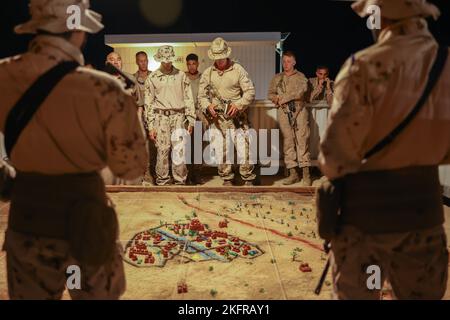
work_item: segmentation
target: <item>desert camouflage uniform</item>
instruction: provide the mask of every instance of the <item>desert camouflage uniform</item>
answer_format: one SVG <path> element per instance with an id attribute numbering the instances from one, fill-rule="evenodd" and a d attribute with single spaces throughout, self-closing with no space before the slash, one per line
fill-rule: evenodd
<path id="1" fill-rule="evenodd" d="M 283 137 L 284 161 L 287 169 L 308 167 L 311 166 L 309 146 L 309 138 L 310 134 L 308 110 L 305 108 L 306 96 L 308 88 L 308 81 L 304 74 L 296 70 L 291 76 L 286 76 L 285 73 L 278 73 L 271 81 L 268 94 L 269 99 L 272 100 L 275 96 L 279 96 L 281 101 L 285 103 L 295 100 L 296 112 L 294 115 L 297 124 L 296 133 L 297 141 L 298 145 L 296 145 L 292 128 L 287 115 L 287 103 L 282 107 L 278 108 L 278 114 L 279 124 Z"/>
<path id="2" fill-rule="evenodd" d="M 218 172 L 221 178 L 226 181 L 230 181 L 234 179 L 233 165 L 226 163 L 225 158 L 228 151 L 226 147 L 225 138 L 229 129 L 242 129 L 245 136 L 243 137 L 245 146 L 243 163 L 239 165 L 239 173 L 244 181 L 251 181 L 255 180 L 256 176 L 254 172 L 255 165 L 251 163 L 249 157 L 250 153 L 249 144 L 249 137 L 245 134 L 249 131 L 248 112 L 248 107 L 253 102 L 255 95 L 255 88 L 248 74 L 240 64 L 231 61 L 230 67 L 223 71 L 218 70 L 214 65 L 206 69 L 202 75 L 200 82 L 199 93 L 199 103 L 203 112 L 207 113 L 208 106 L 212 104 L 218 107 L 219 113 L 217 119 L 211 126 L 221 131 L 223 138 L 223 155 L 224 159 L 219 159 Z M 221 99 L 229 100 L 239 109 L 239 113 L 237 117 L 240 121 L 239 125 L 232 119 L 227 119 L 223 116 L 224 106 L 215 95 L 210 95 L 210 86 L 212 86 L 214 91 L 217 91 Z"/>
<path id="3" fill-rule="evenodd" d="M 330 113 L 330 122 L 321 145 L 320 168 L 329 179 L 335 179 L 350 173 L 379 170 L 392 170 L 417 166 L 432 166 L 450 163 L 450 92 L 447 87 L 450 82 L 450 65 L 448 61 L 440 79 L 433 90 L 423 109 L 402 133 L 385 149 L 362 164 L 363 155 L 397 126 L 416 104 L 426 84 L 431 67 L 434 62 L 438 46 L 428 29 L 426 20 L 416 17 L 403 20 L 382 30 L 376 44 L 356 54 L 345 63 L 336 80 L 334 101 Z M 366 234 L 354 228 L 343 228 L 337 238 L 331 240 L 332 254 L 334 258 L 333 274 L 337 298 L 379 298 L 379 291 L 368 292 L 364 281 L 368 276 L 365 272 L 367 265 L 376 264 L 382 268 L 382 275 L 391 282 L 394 293 L 398 298 L 415 299 L 441 299 L 447 286 L 448 255 L 445 234 L 441 225 L 431 228 L 393 234 Z"/>
<path id="4" fill-rule="evenodd" d="M 145 116 L 145 83 L 147 79 L 150 75 L 152 71 L 148 71 L 147 76 L 143 77 L 139 76 L 139 71 L 138 71 L 133 75 L 137 85 L 136 88 L 136 92 L 137 104 L 139 108 L 138 111 L 139 118 L 141 119 L 144 130 L 144 133 L 146 137 L 149 153 L 149 162 L 148 167 L 144 175 L 143 180 L 144 185 L 147 183 L 153 185 L 154 181 L 156 158 L 156 148 L 154 142 L 147 138 L 148 134 L 146 131 L 147 126 Z"/>
<path id="5" fill-rule="evenodd" d="M 327 88 L 326 82 L 324 82 L 322 90 L 320 90 L 318 77 L 308 79 L 308 81 L 310 96 L 307 106 L 309 112 L 310 128 L 310 148 L 312 163 L 317 166 L 320 141 L 324 135 L 328 122 L 328 116 L 334 93 L 334 81 L 330 81 L 330 89 Z"/>
<path id="6" fill-rule="evenodd" d="M 148 159 L 141 127 L 136 112 L 136 106 L 133 97 L 127 95 L 118 81 L 102 72 L 80 67 L 75 72 L 65 77 L 48 97 L 22 133 L 10 157 L 15 168 L 22 172 L 31 172 L 48 175 L 74 174 L 99 171 L 107 165 L 114 175 L 129 180 L 139 177 L 144 171 Z M 7 253 L 8 284 L 10 297 L 14 299 L 56 299 L 60 297 L 64 289 L 67 265 L 78 264 L 70 255 L 66 241 L 22 234 L 8 229 L 4 248 Z M 83 65 L 85 61 L 80 50 L 62 38 L 44 35 L 40 35 L 33 40 L 27 53 L 0 61 L 0 91 L 3 93 L 0 100 L 0 122 L 3 128 L 9 111 L 33 82 L 41 75 L 59 62 L 74 60 Z M 80 266 L 82 270 L 82 291 L 71 292 L 72 298 L 95 299 L 117 298 L 126 290 L 122 263 L 119 257 L 121 251 L 118 247 L 115 261 L 96 269 L 86 266 Z"/>
<path id="7" fill-rule="evenodd" d="M 196 126 L 191 137 L 191 165 L 188 166 L 189 172 L 189 180 L 192 182 L 201 180 L 201 176 L 202 163 L 195 163 L 194 153 L 195 151 L 195 138 L 197 135 L 202 138 L 202 143 L 201 141 L 202 149 L 202 157 L 203 155 L 203 150 L 205 143 L 203 142 L 203 134 L 207 129 L 209 124 L 206 118 L 199 105 L 198 100 L 198 96 L 201 74 L 199 71 L 194 77 L 187 72 L 185 72 L 190 82 L 195 108 L 196 117 L 196 121 L 201 121 L 202 135 L 198 135 L 197 131 L 199 127 Z"/>
<path id="8" fill-rule="evenodd" d="M 146 85 L 145 111 L 146 115 L 146 121 L 149 131 L 155 129 L 157 133 L 156 143 L 157 153 L 156 171 L 157 177 L 156 183 L 159 185 L 165 185 L 170 183 L 170 177 L 169 173 L 170 163 L 170 152 L 175 148 L 180 149 L 179 157 L 184 158 L 185 155 L 180 147 L 181 140 L 172 141 L 171 137 L 175 130 L 180 129 L 186 130 L 188 126 L 194 126 L 195 120 L 195 108 L 189 81 L 185 73 L 173 67 L 171 74 L 164 74 L 160 69 L 154 72 L 147 78 Z M 187 169 L 186 162 L 177 165 L 172 158 L 172 172 L 174 180 L 176 184 L 185 184 L 187 177 Z M 167 112 L 172 114 L 162 114 L 159 112 Z"/>
<path id="9" fill-rule="evenodd" d="M 44 300 L 60 300 L 66 286 L 67 278 L 75 273 L 68 268 L 72 266 L 80 266 L 81 289 L 68 289 L 69 294 L 73 300 L 91 300 L 95 299 L 108 300 L 116 300 L 125 292 L 126 284 L 122 256 L 123 250 L 122 245 L 118 243 L 114 258 L 109 264 L 96 268 L 80 264 L 70 255 L 69 244 L 65 241 L 56 239 L 26 235 L 9 230 L 6 234 L 5 241 L 5 248 L 7 252 L 7 264 L 8 286 L 10 299 Z"/>

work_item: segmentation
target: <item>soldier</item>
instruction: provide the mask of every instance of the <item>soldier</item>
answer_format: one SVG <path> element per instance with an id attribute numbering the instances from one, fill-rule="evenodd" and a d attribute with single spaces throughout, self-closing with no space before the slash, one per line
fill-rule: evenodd
<path id="1" fill-rule="evenodd" d="M 112 173 L 111 169 L 107 167 L 102 170 L 101 173 L 106 185 L 137 185 L 141 184 L 143 178 L 141 174 L 138 178 L 131 181 L 120 178 L 116 176 Z M 116 52 L 112 52 L 107 55 L 105 64 L 109 63 L 119 70 L 124 74 L 128 76 L 129 79 L 133 79 L 134 77 L 122 71 L 123 65 L 121 55 Z M 119 80 L 123 86 L 128 92 L 136 98 L 136 101 L 138 101 L 138 89 L 136 85 L 131 88 L 127 88 L 127 79 L 121 74 L 117 72 L 113 73 L 111 72 L 115 70 L 106 70 L 112 73 L 112 76 Z M 136 105 L 137 109 L 135 110 L 139 113 L 138 105 Z"/>
<path id="2" fill-rule="evenodd" d="M 198 56 L 192 52 L 191 54 L 187 55 L 186 60 L 187 70 L 186 74 L 189 79 L 195 106 L 196 114 L 196 120 L 201 121 L 203 125 L 201 129 L 206 130 L 208 124 L 206 119 L 198 104 L 198 96 L 199 86 L 201 75 L 198 69 L 199 65 Z M 196 127 L 194 127 L 191 143 L 191 164 L 189 167 L 188 179 L 190 184 L 196 185 L 198 184 L 202 184 L 201 174 L 202 164 L 195 164 L 194 154 L 195 148 L 194 149 L 195 142 L 194 140 L 196 136 Z M 201 138 L 203 137 L 203 132 L 199 130 L 201 135 L 197 135 Z M 201 144 L 203 146 L 203 138 Z"/>
<path id="3" fill-rule="evenodd" d="M 295 69 L 296 62 L 296 58 L 294 53 L 290 51 L 283 52 L 283 66 L 284 72 L 276 75 L 272 80 L 269 88 L 268 97 L 278 108 L 278 116 L 280 128 L 283 136 L 284 161 L 290 175 L 283 182 L 284 185 L 291 185 L 300 181 L 298 169 L 302 167 L 302 178 L 301 182 L 303 186 L 311 186 L 310 170 L 311 160 L 310 162 L 309 139 L 310 133 L 308 112 L 306 108 L 306 96 L 308 88 L 308 81 L 304 74 Z"/>
<path id="4" fill-rule="evenodd" d="M 181 140 L 174 140 L 172 136 L 177 130 L 188 130 L 189 134 L 192 133 L 195 121 L 195 109 L 189 80 L 184 72 L 182 72 L 173 66 L 172 63 L 175 59 L 175 53 L 173 47 L 165 45 L 159 48 L 157 53 L 154 57 L 156 62 L 161 62 L 160 68 L 151 74 L 147 79 L 145 86 L 145 91 L 146 95 L 145 102 L 146 121 L 148 128 L 150 139 L 155 142 L 157 150 L 156 173 L 157 177 L 156 181 L 157 185 L 166 185 L 171 183 L 169 172 L 170 151 L 179 150 L 177 157 L 180 159 L 185 157 L 184 153 L 185 149 L 180 147 Z M 172 173 L 175 184 L 180 185 L 186 184 L 187 176 L 187 170 L 186 161 L 175 161 L 172 157 Z"/>
<path id="5" fill-rule="evenodd" d="M 148 68 L 148 63 L 149 63 L 147 54 L 143 51 L 139 51 L 141 52 L 136 53 L 136 64 L 138 68 L 137 72 L 133 74 L 136 81 L 137 87 L 137 103 L 138 107 L 143 109 L 145 104 L 145 82 L 151 73 L 151 72 Z"/>
<path id="6" fill-rule="evenodd" d="M 136 64 L 138 68 L 137 72 L 133 74 L 134 78 L 136 82 L 136 96 L 138 108 L 138 114 L 143 123 L 143 126 L 146 127 L 145 122 L 144 110 L 145 102 L 145 83 L 147 79 L 151 72 L 148 68 L 148 62 L 149 64 L 148 55 L 144 51 L 136 52 Z M 149 186 L 154 185 L 154 165 L 156 162 L 156 149 L 153 141 L 148 140 L 148 145 L 150 160 L 148 167 L 144 175 L 142 184 L 145 186 Z"/>
<path id="7" fill-rule="evenodd" d="M 60 299 L 65 288 L 69 267 L 80 267 L 81 287 L 68 288 L 72 299 L 118 299 L 125 290 L 125 282 L 121 247 L 113 241 L 96 241 L 106 234 L 114 235 L 117 230 L 113 222 L 116 218 L 107 205 L 107 196 L 98 171 L 108 165 L 114 174 L 122 178 L 131 179 L 137 178 L 143 171 L 148 160 L 144 139 L 136 110 L 134 99 L 125 92 L 118 81 L 105 73 L 82 67 L 66 75 L 51 92 L 45 92 L 46 98 L 24 129 L 9 155 L 12 163 L 17 170 L 10 208 L 5 244 L 9 294 L 11 299 Z M 89 1 L 67 0 L 30 0 L 31 20 L 14 28 L 17 34 L 36 34 L 26 53 L 0 61 L 0 115 L 1 131 L 5 132 L 9 111 L 40 76 L 61 63 L 74 62 L 83 65 L 84 59 L 81 49 L 86 39 L 86 33 L 96 33 L 102 29 L 101 16 L 89 9 Z M 74 5 L 79 6 L 81 14 L 79 25 L 68 27 L 66 8 Z M 111 251 L 111 258 L 98 260 L 92 254 Z M 98 233 L 98 228 L 102 228 L 102 234 Z"/>
<path id="8" fill-rule="evenodd" d="M 213 120 L 213 126 L 220 131 L 223 136 L 226 136 L 228 130 L 242 129 L 243 133 L 247 133 L 249 128 L 248 117 L 248 107 L 253 102 L 255 95 L 255 89 L 252 82 L 244 68 L 239 64 L 230 60 L 230 56 L 232 50 L 224 39 L 220 38 L 216 38 L 212 43 L 211 47 L 208 51 L 209 58 L 215 61 L 213 65 L 205 70 L 201 77 L 199 91 L 199 103 L 204 113 L 208 113 Z M 239 172 L 246 186 L 252 186 L 256 176 L 254 172 L 255 165 L 249 160 L 250 149 L 248 135 L 245 136 L 244 157 L 243 162 L 239 166 Z M 224 140 L 223 145 L 224 158 L 219 160 L 218 171 L 220 176 L 224 181 L 224 186 L 229 186 L 233 185 L 234 176 L 233 165 L 225 161 L 225 157 L 228 151 L 226 142 Z"/>
<path id="9" fill-rule="evenodd" d="M 311 123 L 310 127 L 311 131 L 310 136 L 310 148 L 312 163 L 317 166 L 317 161 L 319 153 L 319 149 L 320 141 L 324 134 L 328 121 L 328 114 L 332 102 L 334 89 L 334 82 L 329 79 L 329 69 L 325 66 L 318 66 L 316 69 L 316 77 L 308 79 L 309 90 L 311 94 L 307 106 L 310 113 L 309 118 Z"/>
<path id="10" fill-rule="evenodd" d="M 340 208 L 340 224 L 337 234 L 331 237 L 332 265 L 335 293 L 339 299 L 380 299 L 380 291 L 368 277 L 375 275 L 382 286 L 386 278 L 391 284 L 395 297 L 402 299 L 441 299 L 447 289 L 448 257 L 446 236 L 443 227 L 444 217 L 437 165 L 450 163 L 450 92 L 447 87 L 450 82 L 450 64 L 448 60 L 445 66 L 439 65 L 448 55 L 448 48 L 438 49 L 438 44 L 428 29 L 425 17 L 432 16 L 436 19 L 439 15 L 438 8 L 423 0 L 359 0 L 352 5 L 355 12 L 362 17 L 367 17 L 370 5 L 382 6 L 381 15 L 381 31 L 375 30 L 376 43 L 352 56 L 341 69 L 335 83 L 335 94 L 331 110 L 330 122 L 321 145 L 320 164 L 322 170 L 337 190 L 343 190 Z M 423 106 L 402 131 L 395 135 L 391 143 L 381 141 L 404 121 L 419 106 Z M 424 94 L 426 85 L 432 88 L 429 95 Z M 429 84 L 429 79 L 438 78 L 434 86 Z M 434 71 L 443 71 L 440 75 Z"/>

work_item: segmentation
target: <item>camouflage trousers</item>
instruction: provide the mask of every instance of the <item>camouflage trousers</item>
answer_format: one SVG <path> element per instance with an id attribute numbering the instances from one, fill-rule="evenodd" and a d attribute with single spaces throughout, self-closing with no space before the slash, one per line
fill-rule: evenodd
<path id="1" fill-rule="evenodd" d="M 318 165 L 318 158 L 320 151 L 320 142 L 324 135 L 328 124 L 328 120 L 329 108 L 307 108 L 309 113 L 310 131 L 310 137 L 309 144 L 311 160 L 313 165 L 316 166 Z"/>
<path id="2" fill-rule="evenodd" d="M 212 129 L 219 129 L 222 139 L 215 140 L 214 135 L 211 139 L 211 144 L 219 149 L 221 147 L 217 143 L 219 140 L 223 142 L 222 147 L 223 156 L 218 166 L 218 175 L 225 181 L 229 181 L 233 180 L 235 176 L 232 163 L 228 163 L 226 158 L 228 152 L 233 150 L 228 150 L 228 146 L 226 142 L 227 132 L 231 129 L 241 129 L 244 133 L 248 132 L 249 126 L 246 120 L 243 120 L 243 123 L 241 127 L 237 127 L 233 119 L 226 119 L 222 116 L 218 116 L 216 121 L 211 125 Z M 249 162 L 250 147 L 249 144 L 250 144 L 248 136 L 243 137 L 244 149 L 243 148 L 244 158 L 239 165 L 239 173 L 243 181 L 252 181 L 256 179 L 255 169 L 255 165 Z M 233 142 L 237 147 L 242 147 L 241 142 L 234 138 Z M 229 147 L 234 146 L 230 142 Z"/>
<path id="3" fill-rule="evenodd" d="M 185 184 L 186 182 L 188 173 L 185 159 L 185 155 L 182 147 L 183 139 L 175 139 L 172 142 L 172 134 L 178 129 L 185 129 L 184 123 L 185 119 L 185 115 L 181 113 L 168 116 L 159 114 L 156 114 L 155 123 L 155 128 L 157 133 L 156 142 L 157 156 L 155 172 L 157 177 L 156 181 L 157 185 L 166 185 L 171 182 L 170 173 L 170 162 L 171 164 L 173 180 L 175 184 Z M 173 149 L 178 150 L 177 155 L 180 159 L 184 159 L 184 161 L 178 163 L 171 158 Z"/>
<path id="4" fill-rule="evenodd" d="M 287 169 L 298 167 L 307 167 L 311 166 L 310 152 L 309 147 L 310 130 L 309 123 L 309 111 L 304 107 L 298 114 L 296 118 L 296 123 L 297 127 L 295 137 L 287 114 L 284 112 L 283 108 L 278 108 L 278 117 L 280 129 L 283 136 L 283 143 L 284 161 Z"/>
<path id="5" fill-rule="evenodd" d="M 331 255 L 333 279 L 335 298 L 340 299 L 381 299 L 381 290 L 367 284 L 373 280 L 368 278 L 375 274 L 369 266 L 379 266 L 381 287 L 386 280 L 390 281 L 395 299 L 441 299 L 445 293 L 447 285 L 448 261 L 447 241 L 444 229 L 440 226 L 424 230 L 404 233 L 382 234 L 365 234 L 353 226 L 344 226 L 337 237 L 331 241 L 332 250 Z"/>
<path id="6" fill-rule="evenodd" d="M 106 265 L 99 267 L 83 266 L 70 256 L 68 242 L 61 240 L 27 235 L 8 230 L 6 233 L 4 249 L 6 253 L 8 286 L 10 299 L 43 300 L 56 300 L 61 298 L 66 287 L 67 279 L 74 271 L 68 271 L 70 266 L 78 266 L 80 270 L 80 287 L 76 289 L 68 289 L 71 298 L 78 300 L 90 300 L 94 299 L 111 300 L 117 300 L 124 292 L 126 287 L 122 255 L 122 247 L 118 244 L 116 253 L 113 260 Z"/>
<path id="7" fill-rule="evenodd" d="M 197 182 L 201 182 L 202 178 L 203 160 L 203 151 L 207 145 L 207 141 L 203 141 L 203 135 L 208 129 L 209 124 L 206 119 L 206 118 L 202 113 L 197 110 L 197 115 L 196 124 L 194 127 L 193 132 L 191 136 L 191 145 L 190 143 L 191 151 L 191 162 L 188 166 L 188 181 L 192 182 L 196 181 Z M 195 155 L 196 149 L 196 145 L 201 145 L 201 149 L 202 161 L 201 163 L 196 163 Z M 201 139 L 201 144 L 195 140 L 197 139 Z"/>

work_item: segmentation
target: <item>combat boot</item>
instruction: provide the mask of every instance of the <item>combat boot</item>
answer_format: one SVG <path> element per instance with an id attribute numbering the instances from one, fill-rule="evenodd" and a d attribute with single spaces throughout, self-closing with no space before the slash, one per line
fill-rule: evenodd
<path id="1" fill-rule="evenodd" d="M 303 175 L 301 183 L 302 183 L 302 186 L 308 186 L 308 187 L 312 185 L 312 181 L 310 175 L 310 169 L 309 167 L 305 167 L 301 169 L 303 170 L 302 171 Z"/>
<path id="2" fill-rule="evenodd" d="M 282 184 L 285 185 L 291 185 L 300 181 L 300 177 L 299 176 L 296 168 L 290 168 L 289 171 L 289 176 L 285 179 L 283 180 Z"/>

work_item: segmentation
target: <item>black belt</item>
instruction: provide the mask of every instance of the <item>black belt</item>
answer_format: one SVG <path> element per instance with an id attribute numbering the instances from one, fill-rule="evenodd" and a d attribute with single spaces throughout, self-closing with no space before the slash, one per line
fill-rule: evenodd
<path id="1" fill-rule="evenodd" d="M 180 109 L 174 110 L 176 109 L 167 110 L 159 109 L 155 109 L 154 112 L 161 115 L 168 116 L 169 116 L 177 114 L 184 114 L 185 112 L 185 110 L 184 109 Z"/>

